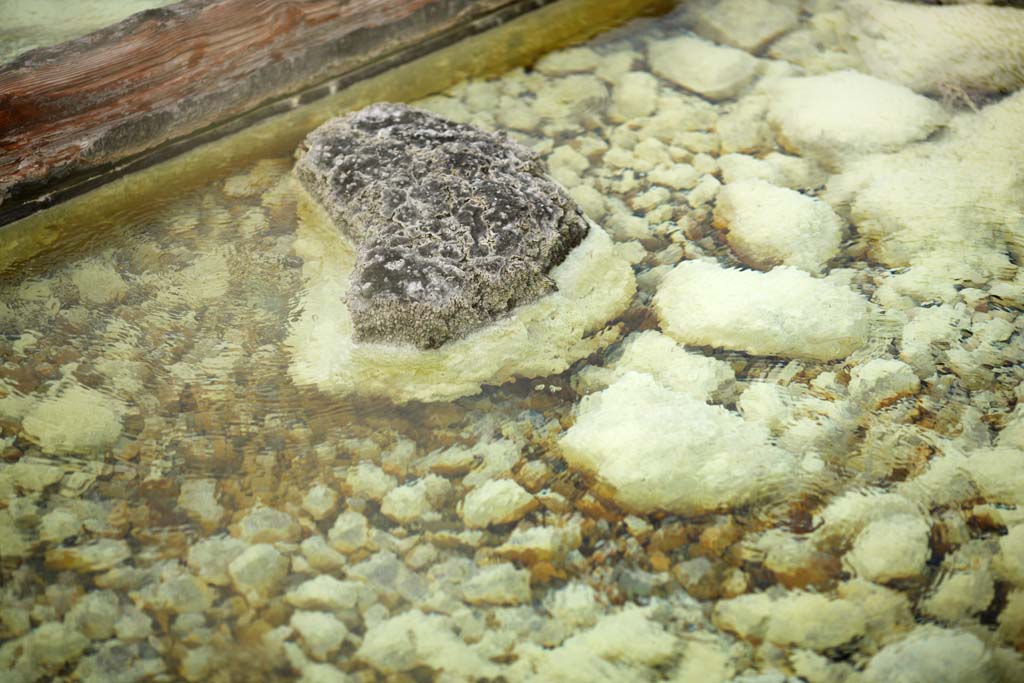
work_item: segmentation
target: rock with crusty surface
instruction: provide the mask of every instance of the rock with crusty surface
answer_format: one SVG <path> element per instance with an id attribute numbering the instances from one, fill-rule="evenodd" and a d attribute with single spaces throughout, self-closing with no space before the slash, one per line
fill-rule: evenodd
<path id="1" fill-rule="evenodd" d="M 547 274 L 587 235 L 588 227 L 580 209 L 558 185 L 545 176 L 545 167 L 536 154 L 502 136 L 446 120 L 422 110 L 400 104 L 377 104 L 328 122 L 309 135 L 295 171 L 300 181 L 323 206 L 337 228 L 357 245 L 357 262 L 346 298 L 358 341 L 411 345 L 433 349 L 555 289 Z"/>

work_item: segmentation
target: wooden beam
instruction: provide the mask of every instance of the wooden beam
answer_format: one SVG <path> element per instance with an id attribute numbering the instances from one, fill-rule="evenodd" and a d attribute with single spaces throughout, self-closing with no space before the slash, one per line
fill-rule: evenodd
<path id="1" fill-rule="evenodd" d="M 53 203 L 61 185 L 70 185 L 140 154 L 184 138 L 298 92 L 438 38 L 510 6 L 541 6 L 546 0 L 244 0 L 187 0 L 166 7 L 142 12 L 106 29 L 51 47 L 29 51 L 0 68 L 0 225 L 28 213 L 12 209 L 12 205 L 30 203 L 29 211 Z"/>

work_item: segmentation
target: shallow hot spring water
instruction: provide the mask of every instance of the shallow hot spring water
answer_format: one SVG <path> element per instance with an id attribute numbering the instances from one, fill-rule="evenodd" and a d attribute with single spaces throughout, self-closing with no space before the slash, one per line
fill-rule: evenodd
<path id="1" fill-rule="evenodd" d="M 747 3 L 753 22 L 717 17 L 730 3 L 696 2 L 661 19 L 640 21 L 495 78 L 469 81 L 415 104 L 449 118 L 506 132 L 544 157 L 550 172 L 609 235 L 636 278 L 635 294 L 596 348 L 558 375 L 515 379 L 455 400 L 333 393 L 295 380 L 293 328 L 306 312 L 311 255 L 293 157 L 267 158 L 108 219 L 103 234 L 83 234 L 0 274 L 0 681 L 748 681 L 1024 681 L 1024 407 L 1022 352 L 1024 163 L 1006 142 L 1024 136 L 1024 97 L 1015 87 L 935 89 L 882 72 L 862 49 L 870 28 L 898 26 L 905 12 L 949 9 L 890 3 Z M 486 364 L 485 349 L 464 364 Z"/>

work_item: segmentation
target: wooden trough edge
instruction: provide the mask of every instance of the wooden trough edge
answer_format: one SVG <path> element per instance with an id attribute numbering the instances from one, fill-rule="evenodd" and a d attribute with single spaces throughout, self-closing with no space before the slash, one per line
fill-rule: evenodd
<path id="1" fill-rule="evenodd" d="M 142 12 L 106 29 L 51 47 L 29 51 L 0 68 L 0 226 L 77 196 L 110 180 L 144 168 L 273 116 L 553 2 L 546 0 L 187 0 L 164 8 Z"/>

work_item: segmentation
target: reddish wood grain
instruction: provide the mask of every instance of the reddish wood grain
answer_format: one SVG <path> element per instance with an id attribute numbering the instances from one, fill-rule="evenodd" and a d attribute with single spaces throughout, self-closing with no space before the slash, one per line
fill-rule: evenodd
<path id="1" fill-rule="evenodd" d="M 30 51 L 0 69 L 0 204 L 20 198 L 30 188 L 139 153 L 339 75 L 501 7 L 514 0 L 187 0 L 164 8 L 143 12 L 104 30 L 52 47 Z"/>

